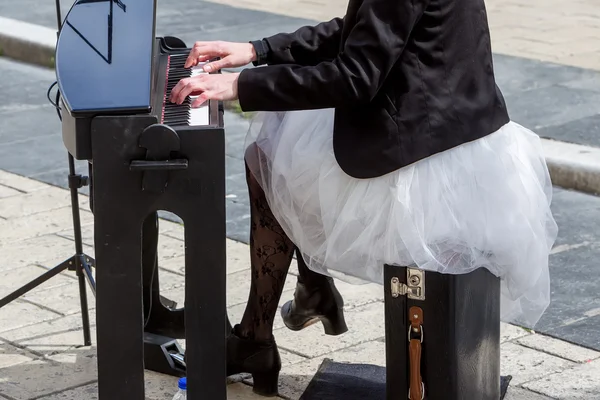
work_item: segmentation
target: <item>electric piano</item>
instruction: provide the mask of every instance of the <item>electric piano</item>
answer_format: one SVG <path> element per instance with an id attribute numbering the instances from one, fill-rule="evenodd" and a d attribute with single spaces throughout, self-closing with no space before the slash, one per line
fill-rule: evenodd
<path id="1" fill-rule="evenodd" d="M 211 100 L 199 108 L 192 109 L 189 101 L 177 106 L 167 101 L 170 91 L 180 79 L 204 73 L 201 66 L 189 69 L 183 67 L 189 51 L 181 40 L 173 37 L 155 37 L 155 0 L 77 0 L 67 15 L 62 27 L 56 49 L 55 63 L 58 86 L 61 96 L 63 142 L 69 152 L 78 160 L 92 160 L 90 132 L 91 120 L 97 116 L 136 115 L 145 114 L 156 118 L 156 122 L 170 126 L 177 130 L 201 130 L 212 127 L 222 127 L 222 103 Z"/>
<path id="2" fill-rule="evenodd" d="M 56 46 L 55 67 L 60 99 L 63 144 L 75 159 L 88 161 L 90 168 L 90 203 L 95 219 L 98 341 L 99 383 L 102 399 L 130 398 L 143 399 L 143 383 L 129 384 L 141 377 L 138 360 L 138 306 L 142 308 L 144 363 L 147 369 L 178 376 L 187 376 L 205 386 L 215 400 L 224 397 L 223 388 L 209 382 L 225 382 L 224 339 L 223 325 L 231 329 L 225 314 L 225 164 L 222 102 L 210 100 L 199 108 L 191 108 L 192 98 L 180 105 L 169 103 L 170 90 L 183 78 L 205 73 L 201 67 L 186 69 L 184 64 L 190 50 L 179 38 L 155 36 L 156 0 L 76 0 L 63 22 Z M 186 222 L 186 284 L 199 285 L 190 293 L 186 288 L 186 308 L 176 309 L 176 304 L 159 295 L 157 256 L 158 222 L 156 210 L 167 209 L 179 214 Z M 212 326 L 199 325 L 198 314 L 217 324 L 224 322 L 216 332 Z M 186 359 L 174 338 L 184 338 L 188 334 Z M 209 344 L 201 349 L 190 347 L 189 335 Z M 136 232 L 135 226 L 140 222 L 139 214 L 145 210 L 153 213 Z M 126 344 L 116 350 L 121 330 Z M 191 388 L 192 398 L 202 395 L 199 388 Z M 134 294 L 139 286 L 143 287 L 142 300 Z M 203 268 L 188 268 L 188 263 L 203 264 Z M 114 370 L 113 361 L 127 374 Z M 99 241 L 100 234 L 113 242 Z M 204 363 L 203 358 L 211 359 L 212 367 Z M 141 248 L 136 236 L 141 230 Z M 198 368 L 193 371 L 190 362 Z M 141 271 L 136 270 L 141 261 Z"/>

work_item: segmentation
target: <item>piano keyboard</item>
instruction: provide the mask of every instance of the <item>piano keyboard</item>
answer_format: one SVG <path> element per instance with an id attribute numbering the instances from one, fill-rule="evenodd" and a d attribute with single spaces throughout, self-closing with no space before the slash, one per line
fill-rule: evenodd
<path id="1" fill-rule="evenodd" d="M 192 77 L 205 73 L 202 68 L 202 64 L 192 68 L 183 68 L 188 54 L 178 54 L 176 55 L 170 55 L 167 64 L 167 81 L 165 95 L 163 99 L 163 106 L 162 110 L 161 123 L 172 126 L 182 125 L 191 126 L 200 126 L 209 124 L 209 108 L 207 102 L 198 108 L 191 108 L 192 101 L 198 96 L 189 96 L 181 105 L 169 102 L 171 91 L 182 78 Z"/>

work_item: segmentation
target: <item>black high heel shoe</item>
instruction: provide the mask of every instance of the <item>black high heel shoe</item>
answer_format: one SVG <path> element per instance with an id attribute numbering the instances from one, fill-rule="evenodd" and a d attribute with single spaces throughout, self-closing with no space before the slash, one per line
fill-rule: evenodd
<path id="1" fill-rule="evenodd" d="M 267 397 L 277 396 L 278 392 L 278 383 L 279 373 L 281 369 L 281 359 L 274 338 L 266 341 L 258 341 L 244 338 L 237 334 L 237 330 L 238 326 L 236 326 L 227 337 L 227 376 L 242 373 L 251 373 L 254 382 L 253 392 L 259 395 Z"/>
<path id="2" fill-rule="evenodd" d="M 298 331 L 303 329 L 320 321 L 323 325 L 325 333 L 333 336 L 342 334 L 348 331 L 343 310 L 343 298 L 335 286 L 332 278 L 327 276 L 326 283 L 310 290 L 302 283 L 298 281 L 294 295 L 294 300 L 286 302 L 281 309 L 281 314 L 284 324 L 291 330 Z"/>

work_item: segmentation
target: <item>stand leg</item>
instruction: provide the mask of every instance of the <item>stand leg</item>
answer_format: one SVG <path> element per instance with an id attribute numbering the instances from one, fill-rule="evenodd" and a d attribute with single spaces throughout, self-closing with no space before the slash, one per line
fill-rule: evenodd
<path id="1" fill-rule="evenodd" d="M 97 246 L 96 254 L 97 262 L 102 266 L 96 270 L 98 286 L 97 301 L 97 324 L 98 374 L 99 398 L 104 399 L 144 400 L 144 380 L 143 321 L 141 253 L 141 233 L 142 219 L 128 208 L 111 202 L 104 204 L 96 198 L 95 209 L 96 223 L 95 232 L 96 240 L 105 246 Z"/>
<path id="2" fill-rule="evenodd" d="M 79 284 L 80 301 L 81 305 L 82 315 L 82 323 L 84 338 L 84 346 L 92 346 L 91 335 L 88 307 L 86 288 L 86 277 L 83 272 L 83 268 L 80 262 L 77 267 L 77 272 Z"/>
<path id="3" fill-rule="evenodd" d="M 74 262 L 74 258 L 70 258 L 59 265 L 41 275 L 37 278 L 15 291 L 1 299 L 0 300 L 0 308 L 2 308 L 13 301 L 22 296 L 53 277 L 64 271 L 68 269 L 70 265 Z"/>
<path id="4" fill-rule="evenodd" d="M 84 346 L 91 346 L 91 337 L 86 287 L 85 281 L 86 277 L 83 271 L 82 258 L 86 257 L 83 252 L 78 196 L 78 190 L 83 184 L 81 177 L 75 174 L 74 157 L 70 154 L 68 155 L 69 169 L 69 185 L 71 197 L 72 211 L 72 219 L 73 223 L 76 252 L 76 261 L 75 270 L 78 276 L 81 308 L 82 314 L 82 323 L 84 338 Z"/>
<path id="5" fill-rule="evenodd" d="M 226 232 L 225 219 L 224 184 L 225 180 L 223 159 L 216 150 L 216 155 L 202 159 L 212 174 L 211 184 L 206 185 L 205 195 L 201 196 L 197 204 L 188 205 L 188 212 L 184 218 L 186 229 L 185 239 L 186 247 L 186 279 L 185 283 L 186 291 L 185 313 L 186 323 L 186 352 L 187 374 L 189 383 L 188 392 L 188 400 L 199 400 L 206 399 L 223 400 L 227 399 L 226 378 L 226 343 L 223 327 L 228 325 L 226 303 L 226 253 L 225 242 Z M 207 148 L 220 149 L 216 143 L 208 143 Z"/>

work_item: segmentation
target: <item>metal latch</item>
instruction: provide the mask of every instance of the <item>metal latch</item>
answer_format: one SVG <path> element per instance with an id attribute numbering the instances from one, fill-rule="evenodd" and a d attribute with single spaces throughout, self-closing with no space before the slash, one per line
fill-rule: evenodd
<path id="1" fill-rule="evenodd" d="M 424 271 L 412 268 L 406 268 L 407 274 L 407 284 L 401 283 L 398 277 L 393 277 L 391 280 L 391 289 L 392 297 L 396 298 L 397 297 L 406 295 L 409 299 L 420 300 L 425 300 L 425 276 Z"/>

